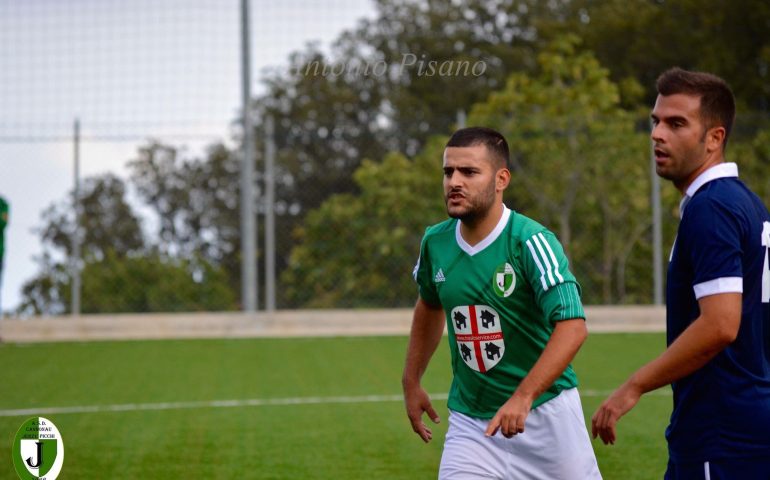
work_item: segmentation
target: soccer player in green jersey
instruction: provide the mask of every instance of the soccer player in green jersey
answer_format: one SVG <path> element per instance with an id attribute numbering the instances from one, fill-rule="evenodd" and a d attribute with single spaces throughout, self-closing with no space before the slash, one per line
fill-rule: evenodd
<path id="1" fill-rule="evenodd" d="M 439 472 L 441 480 L 469 479 L 473 478 L 574 480 L 601 479 L 582 413 L 575 374 L 570 364 L 587 335 L 579 287 L 557 238 L 543 226 L 503 205 L 503 193 L 510 181 L 508 145 L 503 136 L 490 128 L 474 127 L 457 130 L 446 145 L 443 161 L 444 195 L 449 219 L 426 229 L 414 275 L 419 287 L 402 382 L 407 413 L 414 431 L 427 443 L 433 435 L 421 418 L 424 412 L 437 424 L 440 419 L 420 381 L 447 325 L 453 375 L 448 401 L 450 416 Z"/>
<path id="2" fill-rule="evenodd" d="M 1 299 L 1 293 L 3 268 L 4 248 L 4 232 L 8 222 L 9 210 L 9 205 L 7 201 L 0 195 L 0 301 Z M 0 304 L 0 315 L 2 314 L 1 303 Z"/>

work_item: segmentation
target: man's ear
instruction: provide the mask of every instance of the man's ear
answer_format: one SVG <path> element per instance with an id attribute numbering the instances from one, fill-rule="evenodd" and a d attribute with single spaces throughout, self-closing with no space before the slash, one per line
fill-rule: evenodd
<path id="1" fill-rule="evenodd" d="M 706 150 L 709 152 L 713 152 L 723 148 L 726 135 L 726 129 L 722 126 L 717 126 L 709 129 L 706 133 Z"/>
<path id="2" fill-rule="evenodd" d="M 511 175 L 510 171 L 506 168 L 502 168 L 497 171 L 496 176 L 496 186 L 498 191 L 502 191 L 506 189 L 510 183 Z"/>

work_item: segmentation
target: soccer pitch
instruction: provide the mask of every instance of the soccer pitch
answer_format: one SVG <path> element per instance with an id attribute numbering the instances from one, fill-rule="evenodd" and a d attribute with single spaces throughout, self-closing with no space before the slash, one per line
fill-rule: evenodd
<path id="1" fill-rule="evenodd" d="M 0 478 L 16 479 L 11 460 L 11 443 L 18 428 L 30 416 L 43 416 L 53 421 L 63 436 L 65 455 L 61 479 L 100 478 L 120 479 L 193 478 L 316 479 L 435 479 L 447 418 L 445 397 L 451 376 L 445 338 L 422 382 L 429 392 L 445 395 L 433 400 L 444 422 L 434 428 L 434 441 L 426 445 L 411 431 L 400 396 L 400 379 L 407 337 L 342 337 L 326 338 L 188 340 L 31 344 L 0 344 Z M 648 394 L 619 424 L 619 439 L 615 446 L 605 446 L 597 439 L 593 444 L 605 480 L 662 479 L 667 456 L 663 432 L 672 406 L 669 388 Z M 598 404 L 632 371 L 661 352 L 665 344 L 663 334 L 591 334 L 574 364 L 581 382 L 580 388 L 587 422 Z"/>

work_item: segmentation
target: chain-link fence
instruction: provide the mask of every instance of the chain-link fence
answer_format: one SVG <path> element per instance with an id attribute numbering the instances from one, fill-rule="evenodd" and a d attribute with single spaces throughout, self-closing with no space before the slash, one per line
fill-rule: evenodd
<path id="1" fill-rule="evenodd" d="M 285 11 L 253 1 L 252 31 L 272 35 L 252 39 L 254 56 L 264 55 L 273 44 L 295 38 L 345 11 L 349 23 L 338 23 L 333 48 L 296 44 L 273 61 L 285 68 L 263 71 L 249 107 L 254 126 L 257 304 L 260 309 L 273 300 L 279 309 L 401 307 L 413 305 L 417 291 L 411 275 L 425 227 L 444 220 L 441 162 L 446 137 L 461 123 L 497 127 L 510 141 L 513 178 L 505 198 L 508 206 L 542 223 L 561 239 L 588 304 L 651 304 L 655 298 L 655 246 L 648 113 L 628 105 L 633 88 L 612 81 L 609 73 L 570 36 L 535 45 L 527 52 L 490 38 L 473 44 L 459 37 L 447 45 L 429 43 L 453 34 L 422 29 L 406 21 L 407 12 L 381 10 L 360 2 L 328 1 L 306 2 L 302 11 Z M 4 106 L 0 123 L 1 193 L 11 205 L 6 237 L 3 309 L 20 315 L 69 313 L 78 294 L 82 313 L 234 310 L 242 308 L 242 221 L 240 213 L 243 133 L 239 126 L 239 2 L 83 2 L 75 4 L 0 1 L 0 101 Z M 739 113 L 727 158 L 739 162 L 743 179 L 770 204 L 770 116 Z M 678 222 L 678 192 L 665 181 L 660 187 L 660 269 L 664 267 Z M 73 161 L 81 161 L 77 202 L 72 201 Z M 268 117 L 275 124 L 271 135 L 265 128 Z M 368 15 L 371 19 L 357 24 L 352 19 Z M 292 14 L 295 20 L 269 21 Z M 81 286 L 72 285 L 77 268 Z"/>

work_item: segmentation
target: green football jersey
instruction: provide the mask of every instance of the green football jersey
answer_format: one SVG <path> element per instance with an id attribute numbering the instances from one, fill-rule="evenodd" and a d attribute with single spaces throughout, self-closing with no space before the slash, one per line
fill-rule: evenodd
<path id="1" fill-rule="evenodd" d="M 2 262 L 4 251 L 4 231 L 8 221 L 9 210 L 9 206 L 6 200 L 2 197 L 0 197 L 0 270 L 2 267 Z"/>
<path id="2" fill-rule="evenodd" d="M 429 304 L 442 306 L 446 314 L 452 366 L 454 375 L 447 404 L 453 410 L 478 418 L 491 418 L 510 397 L 541 355 L 557 321 L 585 317 L 580 298 L 580 287 L 568 266 L 568 261 L 557 238 L 542 225 L 505 207 L 503 217 L 491 234 L 477 245 L 471 246 L 460 235 L 460 221 L 451 219 L 428 228 L 422 241 L 420 255 L 414 272 L 421 298 Z M 577 377 L 570 365 L 560 376 L 533 404 L 534 408 L 555 397 L 563 390 L 577 386 Z"/>

